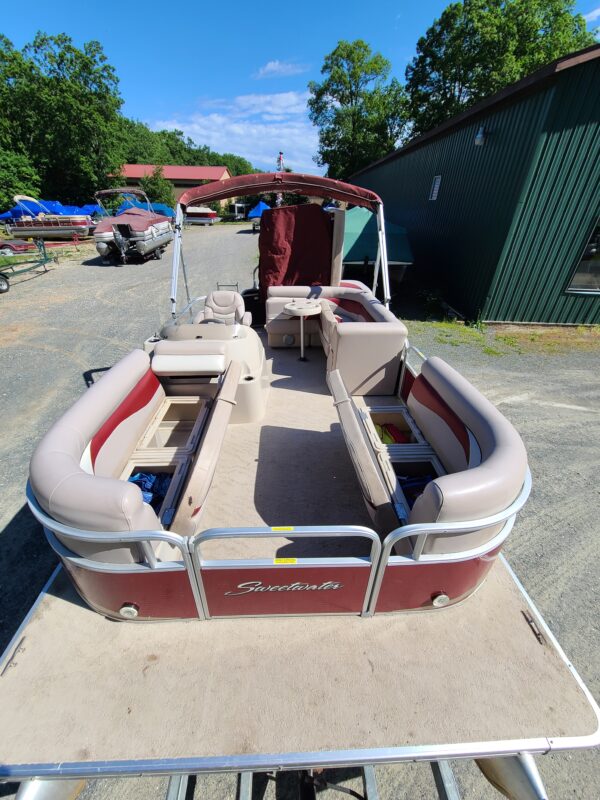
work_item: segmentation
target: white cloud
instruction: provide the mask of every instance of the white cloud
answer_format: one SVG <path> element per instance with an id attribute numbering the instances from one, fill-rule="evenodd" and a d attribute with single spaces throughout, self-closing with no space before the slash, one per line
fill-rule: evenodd
<path id="1" fill-rule="evenodd" d="M 306 111 L 307 92 L 281 92 L 283 93 L 241 95 L 229 100 L 214 100 L 203 105 L 205 110 L 171 119 L 155 121 L 151 126 L 156 129 L 180 129 L 196 143 L 204 144 L 219 152 L 233 152 L 246 158 L 259 169 L 274 170 L 277 155 L 280 150 L 284 151 L 285 163 L 295 171 L 321 172 L 312 159 L 318 148 L 318 133 L 308 119 Z"/>
<path id="2" fill-rule="evenodd" d="M 598 7 L 583 15 L 584 19 L 589 23 L 594 22 L 600 18 L 600 7 Z"/>
<path id="3" fill-rule="evenodd" d="M 306 65 L 290 62 L 285 62 L 277 60 L 271 60 L 261 67 L 253 76 L 255 79 L 259 79 L 277 77 L 287 77 L 304 73 L 308 71 L 308 66 Z"/>
<path id="4" fill-rule="evenodd" d="M 255 94 L 241 95 L 235 98 L 233 102 L 234 110 L 242 114 L 259 114 L 263 115 L 270 114 L 298 115 L 306 113 L 306 104 L 310 92 L 298 92 L 290 91 L 271 94 Z"/>

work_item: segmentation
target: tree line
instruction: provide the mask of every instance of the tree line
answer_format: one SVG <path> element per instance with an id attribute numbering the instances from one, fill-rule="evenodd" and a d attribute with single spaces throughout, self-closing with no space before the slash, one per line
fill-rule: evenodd
<path id="1" fill-rule="evenodd" d="M 12 205 L 13 194 L 30 194 L 77 204 L 88 203 L 95 191 L 119 182 L 119 170 L 124 163 L 178 164 L 199 166 L 226 165 L 232 174 L 244 174 L 253 170 L 250 162 L 235 154 L 215 152 L 205 145 L 197 145 L 178 130 L 152 131 L 146 124 L 124 117 L 120 111 L 123 102 L 119 92 L 118 78 L 98 41 L 90 41 L 78 49 L 67 34 L 52 36 L 39 32 L 30 44 L 18 51 L 6 37 L 0 35 L 0 211 Z"/>
<path id="2" fill-rule="evenodd" d="M 319 130 L 318 164 L 327 167 L 328 177 L 346 178 L 411 139 L 435 127 L 451 117 L 557 58 L 596 43 L 595 35 L 587 30 L 584 18 L 574 12 L 574 0 L 465 0 L 451 3 L 418 41 L 415 56 L 406 68 L 404 86 L 396 79 L 389 79 L 392 64 L 363 41 L 341 41 L 325 58 L 321 71 L 323 81 L 309 83 L 309 117 Z"/>

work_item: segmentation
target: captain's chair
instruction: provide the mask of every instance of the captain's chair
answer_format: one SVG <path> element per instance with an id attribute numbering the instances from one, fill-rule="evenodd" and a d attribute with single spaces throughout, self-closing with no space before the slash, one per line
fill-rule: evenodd
<path id="1" fill-rule="evenodd" d="M 246 312 L 244 302 L 242 297 L 238 292 L 227 290 L 219 290 L 211 293 L 206 297 L 204 309 L 194 317 L 194 323 L 200 323 L 213 321 L 232 325 L 236 323 L 251 327 L 252 317 L 251 312 Z"/>

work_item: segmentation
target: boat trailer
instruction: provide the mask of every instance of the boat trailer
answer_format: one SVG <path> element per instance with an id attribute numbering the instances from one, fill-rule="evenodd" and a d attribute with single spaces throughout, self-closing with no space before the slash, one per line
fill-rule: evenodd
<path id="1" fill-rule="evenodd" d="M 44 273 L 48 271 L 46 265 L 55 259 L 48 254 L 44 241 L 41 239 L 35 239 L 36 251 L 31 257 L 24 260 L 21 256 L 15 256 L 14 261 L 7 263 L 0 263 L 0 293 L 8 293 L 10 286 L 10 279 L 23 274 L 43 268 Z M 13 258 L 11 255 L 7 258 Z"/>

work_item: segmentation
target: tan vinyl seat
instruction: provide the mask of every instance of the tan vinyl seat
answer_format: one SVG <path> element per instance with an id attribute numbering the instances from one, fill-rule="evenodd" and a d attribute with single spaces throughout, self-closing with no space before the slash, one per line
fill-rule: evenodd
<path id="1" fill-rule="evenodd" d="M 139 486 L 117 479 L 135 445 L 165 398 L 165 392 L 150 368 L 149 356 L 141 350 L 134 350 L 103 375 L 52 427 L 37 446 L 30 463 L 30 483 L 39 505 L 54 519 L 74 528 L 93 531 L 112 531 L 159 530 L 161 525 L 153 509 L 144 502 Z M 141 555 L 136 545 L 118 547 L 61 539 L 65 546 L 82 556 L 106 562 L 125 563 L 140 561 Z"/>
<path id="2" fill-rule="evenodd" d="M 316 333 L 320 334 L 320 340 L 327 357 L 327 371 L 339 370 L 349 393 L 357 395 L 394 394 L 398 378 L 402 353 L 407 337 L 407 327 L 360 281 L 342 281 L 340 286 L 269 286 L 266 308 L 266 327 L 269 344 L 274 347 L 299 345 L 299 320 L 286 314 L 285 305 L 297 297 L 320 300 L 321 315 L 305 319 L 304 330 L 312 345 Z"/>
<path id="3" fill-rule="evenodd" d="M 434 356 L 424 362 L 420 376 L 415 380 L 407 404 L 412 416 L 448 473 L 432 480 L 414 503 L 407 524 L 469 521 L 501 513 L 516 500 L 525 481 L 527 470 L 527 455 L 520 436 L 507 419 L 463 377 L 441 359 Z M 380 533 L 384 536 L 400 524 L 393 509 L 395 473 L 385 448 L 375 450 L 359 412 L 346 390 L 339 371 L 333 371 L 327 377 L 351 457 L 357 473 L 366 504 Z M 471 549 L 490 540 L 501 529 L 500 525 L 454 536 L 429 535 L 423 553 L 444 553 Z"/>
<path id="4" fill-rule="evenodd" d="M 432 356 L 423 363 L 421 373 L 414 382 L 407 403 L 411 415 L 449 474 L 438 477 L 428 485 L 413 506 L 408 524 L 426 522 L 455 522 L 491 516 L 504 510 L 516 500 L 524 484 L 528 467 L 525 447 L 517 431 L 495 406 L 461 375 L 440 358 Z M 474 547 L 492 538 L 500 528 L 496 527 L 452 537 L 429 537 L 424 552 L 446 552 L 458 546 Z"/>
<path id="5" fill-rule="evenodd" d="M 224 342 L 189 339 L 185 340 L 161 340 L 155 345 L 152 360 L 152 369 L 155 374 L 165 376 L 201 375 L 202 376 L 224 374 L 227 362 L 227 350 Z"/>
<path id="6" fill-rule="evenodd" d="M 245 306 L 243 298 L 238 292 L 227 290 L 221 290 L 210 293 L 206 298 L 204 309 L 194 317 L 194 323 L 199 323 L 211 320 L 215 320 L 224 322 L 230 326 L 236 323 L 251 327 L 252 318 L 251 313 L 245 311 Z"/>
<path id="7" fill-rule="evenodd" d="M 123 358 L 81 397 L 53 426 L 36 448 L 30 463 L 30 484 L 38 503 L 53 519 L 77 530 L 107 532 L 161 531 L 163 527 L 152 507 L 145 502 L 138 486 L 119 477 L 145 431 L 159 410 L 165 397 L 165 391 L 151 368 L 149 356 L 141 350 L 135 350 Z M 217 387 L 217 394 L 170 530 L 183 533 L 193 528 L 196 506 L 201 506 L 209 489 L 231 413 L 242 370 L 241 363 L 232 361 Z M 103 544 L 70 539 L 56 534 L 64 546 L 78 555 L 97 561 L 111 563 L 131 563 L 144 561 L 139 545 Z M 180 558 L 179 553 L 163 543 L 154 547 L 159 559 L 171 560 Z"/>

